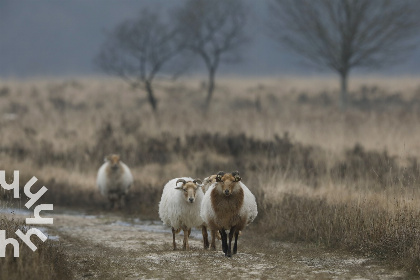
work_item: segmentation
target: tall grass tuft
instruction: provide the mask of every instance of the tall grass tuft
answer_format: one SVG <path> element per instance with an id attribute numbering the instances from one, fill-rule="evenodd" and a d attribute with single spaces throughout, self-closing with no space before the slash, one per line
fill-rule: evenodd
<path id="1" fill-rule="evenodd" d="M 23 222 L 7 216 L 0 214 L 0 229 L 5 230 L 6 232 L 6 238 L 15 238 L 19 243 L 19 257 L 14 258 L 12 245 L 8 245 L 6 249 L 6 255 L 4 258 L 0 258 L 0 265 L 1 269 L 0 274 L 0 279 L 8 279 L 12 280 L 25 279 L 32 279 L 36 280 L 41 279 L 51 280 L 58 279 L 73 279 L 72 275 L 73 275 L 62 247 L 59 242 L 47 240 L 45 243 L 36 238 L 31 238 L 38 249 L 34 252 L 19 238 L 15 235 L 15 231 L 19 229 L 24 233 L 26 233 L 27 227 Z"/>

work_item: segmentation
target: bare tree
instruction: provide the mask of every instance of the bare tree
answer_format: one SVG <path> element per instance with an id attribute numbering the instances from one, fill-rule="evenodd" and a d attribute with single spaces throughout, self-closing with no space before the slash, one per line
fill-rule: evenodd
<path id="1" fill-rule="evenodd" d="M 340 105 L 343 110 L 346 106 L 348 77 L 351 69 L 358 67 L 377 68 L 400 61 L 415 44 L 415 36 L 419 35 L 419 25 L 420 21 L 419 8 L 420 1 L 416 0 L 284 0 L 273 0 L 270 4 L 270 19 L 268 24 L 272 37 L 316 65 L 330 69 L 338 73 L 341 81 Z"/>
<path id="2" fill-rule="evenodd" d="M 191 51 L 200 57 L 204 63 L 208 71 L 208 77 L 207 94 L 205 106 L 208 110 L 215 86 L 215 76 L 220 63 L 231 63 L 239 61 L 239 50 L 247 41 L 245 34 L 246 13 L 242 0 L 189 0 L 185 2 L 184 6 L 176 10 L 174 14 L 187 49 Z"/>
<path id="3" fill-rule="evenodd" d="M 157 109 L 157 102 L 152 85 L 155 77 L 163 68 L 182 48 L 182 47 L 176 39 L 177 31 L 162 21 L 157 13 L 145 9 L 140 12 L 138 19 L 128 19 L 116 26 L 114 30 L 107 35 L 107 39 L 95 60 L 95 62 L 101 69 L 107 73 L 119 76 L 135 88 L 140 87 L 146 91 L 149 103 L 155 113 Z"/>

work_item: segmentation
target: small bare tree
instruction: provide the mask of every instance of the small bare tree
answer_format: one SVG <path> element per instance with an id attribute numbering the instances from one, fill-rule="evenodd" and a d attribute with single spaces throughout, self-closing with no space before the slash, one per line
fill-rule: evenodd
<path id="1" fill-rule="evenodd" d="M 176 10 L 174 14 L 186 48 L 200 57 L 203 61 L 208 71 L 208 75 L 207 95 L 205 104 L 206 110 L 209 107 L 215 86 L 215 76 L 220 63 L 230 63 L 239 61 L 239 50 L 247 41 L 245 34 L 246 13 L 242 0 L 189 0 L 185 2 L 184 6 Z"/>
<path id="2" fill-rule="evenodd" d="M 94 62 L 105 72 L 122 78 L 135 88 L 140 87 L 146 91 L 149 103 L 155 113 L 157 109 L 157 100 L 155 96 L 152 84 L 157 74 L 162 70 L 164 65 L 176 55 L 182 48 L 177 39 L 177 31 L 168 24 L 163 22 L 157 14 L 145 9 L 140 12 L 138 19 L 128 19 L 116 26 L 114 30 L 108 34 L 105 42 L 100 52 Z"/>
<path id="3" fill-rule="evenodd" d="M 271 36 L 278 41 L 316 65 L 330 69 L 338 73 L 341 81 L 340 105 L 342 109 L 346 108 L 348 77 L 351 69 L 358 67 L 377 68 L 400 61 L 414 45 L 415 36 L 419 35 L 419 25 L 420 21 L 419 8 L 420 1 L 415 0 L 273 0 L 270 4 L 270 19 L 268 24 Z"/>

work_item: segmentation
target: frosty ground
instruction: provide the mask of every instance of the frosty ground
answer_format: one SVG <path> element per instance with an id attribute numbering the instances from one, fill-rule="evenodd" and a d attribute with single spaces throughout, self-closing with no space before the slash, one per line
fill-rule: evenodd
<path id="1" fill-rule="evenodd" d="M 193 232 L 190 241 L 191 251 L 173 250 L 170 229 L 163 226 L 160 221 L 145 221 L 135 218 L 125 218 L 116 214 L 100 213 L 93 215 L 71 212 L 64 212 L 54 215 L 54 224 L 48 228 L 48 233 L 53 236 L 57 236 L 64 247 L 76 279 L 244 279 L 407 279 L 408 275 L 404 272 L 390 269 L 378 260 L 336 251 L 328 251 L 314 245 L 276 242 L 260 238 L 252 229 L 245 230 L 239 240 L 238 254 L 231 258 L 226 258 L 220 249 L 220 240 L 216 251 L 203 250 L 199 231 Z M 177 243 L 180 248 L 182 236 L 178 236 Z"/>

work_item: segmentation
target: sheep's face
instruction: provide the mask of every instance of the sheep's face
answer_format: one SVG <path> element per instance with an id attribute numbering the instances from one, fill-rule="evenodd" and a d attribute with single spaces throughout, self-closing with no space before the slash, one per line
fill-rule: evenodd
<path id="1" fill-rule="evenodd" d="M 201 183 L 201 181 L 196 179 L 192 182 L 186 182 L 185 180 L 181 179 L 179 179 L 176 184 L 182 183 L 182 186 L 179 186 L 174 189 L 176 189 L 182 191 L 185 199 L 188 203 L 194 203 L 195 201 L 198 188 Z"/>
<path id="2" fill-rule="evenodd" d="M 225 173 L 221 171 L 217 174 L 216 178 L 217 186 L 222 193 L 226 196 L 230 196 L 234 191 L 237 184 L 241 179 L 241 178 L 238 171 L 235 171 L 231 173 Z"/>
<path id="3" fill-rule="evenodd" d="M 107 156 L 106 160 L 109 164 L 112 170 L 118 170 L 118 169 L 120 166 L 120 156 L 115 154 L 110 154 L 112 155 Z"/>
<path id="4" fill-rule="evenodd" d="M 203 181 L 202 188 L 204 193 L 205 192 L 206 192 L 210 186 L 211 185 L 215 182 L 216 182 L 216 176 L 218 175 L 212 175 L 208 177 L 206 177 Z"/>

